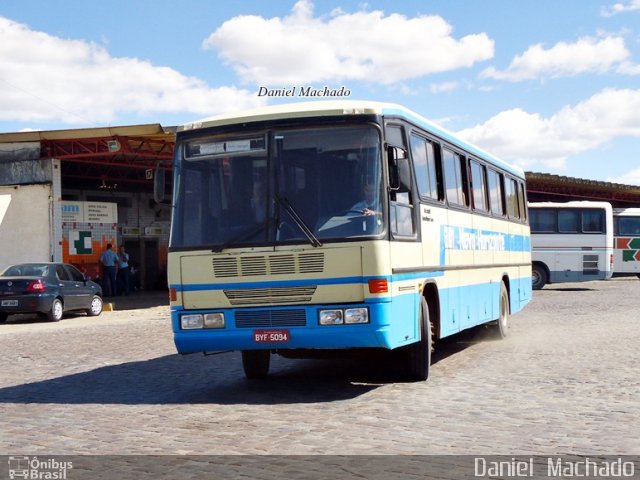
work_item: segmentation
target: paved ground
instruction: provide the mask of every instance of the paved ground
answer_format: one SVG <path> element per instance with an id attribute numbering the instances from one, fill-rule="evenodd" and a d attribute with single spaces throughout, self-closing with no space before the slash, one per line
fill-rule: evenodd
<path id="1" fill-rule="evenodd" d="M 425 383 L 396 383 L 384 357 L 368 361 L 288 360 L 274 357 L 271 377 L 263 381 L 245 381 L 238 354 L 176 356 L 163 297 L 149 297 L 141 309 L 135 300 L 116 303 L 116 310 L 92 319 L 80 315 L 52 324 L 25 317 L 0 326 L 0 454 L 45 455 L 80 454 L 431 454 L 639 454 L 640 382 L 638 368 L 640 337 L 640 282 L 635 277 L 601 282 L 549 286 L 537 292 L 525 311 L 513 317 L 510 337 L 502 341 L 489 341 L 481 328 L 439 344 L 431 379 Z"/>

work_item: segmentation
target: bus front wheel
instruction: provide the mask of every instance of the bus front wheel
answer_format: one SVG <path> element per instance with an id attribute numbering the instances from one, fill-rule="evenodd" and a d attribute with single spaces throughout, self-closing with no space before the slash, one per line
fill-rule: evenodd
<path id="1" fill-rule="evenodd" d="M 428 379 L 430 368 L 432 344 L 432 331 L 429 313 L 428 305 L 425 298 L 421 296 L 420 315 L 420 329 L 421 337 L 419 342 L 410 345 L 406 347 L 406 362 L 407 372 L 410 380 L 417 381 L 424 381 Z"/>
<path id="2" fill-rule="evenodd" d="M 265 378 L 268 374 L 270 363 L 270 358 L 271 352 L 268 350 L 245 350 L 241 352 L 242 354 L 242 362 L 245 375 L 247 379 L 254 379 Z"/>
<path id="3" fill-rule="evenodd" d="M 510 312 L 509 295 L 504 282 L 502 282 L 500 291 L 499 302 L 499 316 L 494 327 L 494 333 L 497 338 L 505 338 L 508 334 L 510 326 Z"/>

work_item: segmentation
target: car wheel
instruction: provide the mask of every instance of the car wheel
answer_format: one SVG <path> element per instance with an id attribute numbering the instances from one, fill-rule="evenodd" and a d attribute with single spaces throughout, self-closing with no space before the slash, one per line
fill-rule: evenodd
<path id="1" fill-rule="evenodd" d="M 90 308 L 86 310 L 87 315 L 90 316 L 97 316 L 101 314 L 103 307 L 103 302 L 102 298 L 98 295 L 94 295 L 91 301 L 91 303 Z"/>
<path id="2" fill-rule="evenodd" d="M 8 314 L 4 312 L 0 312 L 0 323 L 5 323 L 7 321 L 8 315 Z"/>
<path id="3" fill-rule="evenodd" d="M 63 309 L 63 305 L 62 301 L 58 298 L 53 300 L 51 308 L 47 313 L 47 317 L 49 321 L 57 322 L 62 319 L 64 310 Z"/>

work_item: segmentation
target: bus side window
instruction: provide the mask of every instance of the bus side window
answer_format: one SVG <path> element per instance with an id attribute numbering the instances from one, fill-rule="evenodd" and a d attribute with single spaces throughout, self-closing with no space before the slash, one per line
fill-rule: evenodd
<path id="1" fill-rule="evenodd" d="M 519 201 L 520 211 L 520 217 L 524 223 L 526 222 L 528 217 L 527 215 L 528 211 L 527 209 L 526 192 L 525 188 L 524 183 L 518 182 Z"/>
<path id="2" fill-rule="evenodd" d="M 419 194 L 423 197 L 441 201 L 445 198 L 442 193 L 442 170 L 440 165 L 438 152 L 440 146 L 413 132 L 411 138 L 411 152 L 412 154 Z"/>
<path id="3" fill-rule="evenodd" d="M 386 125 L 387 141 L 389 145 L 387 149 L 387 159 L 390 176 L 390 226 L 392 234 L 400 236 L 411 237 L 415 236 L 415 227 L 411 179 L 411 165 L 404 138 L 403 127 L 395 125 Z"/>
<path id="4" fill-rule="evenodd" d="M 580 223 L 580 215 L 579 211 L 575 209 L 570 209 L 564 208 L 558 210 L 558 233 L 570 233 L 572 234 L 581 232 L 582 230 Z"/>
<path id="5" fill-rule="evenodd" d="M 504 200 L 502 176 L 501 174 L 490 168 L 488 177 L 489 181 L 490 205 L 491 211 L 493 214 L 501 217 L 505 215 Z"/>
<path id="6" fill-rule="evenodd" d="M 446 148 L 443 151 L 443 159 L 446 187 L 446 198 L 450 205 L 456 205 L 465 207 L 469 205 L 468 198 L 469 198 L 466 170 L 463 165 L 464 163 L 464 157 Z"/>
<path id="7" fill-rule="evenodd" d="M 606 233 L 606 227 L 604 215 L 604 210 L 584 210 L 582 213 L 582 233 Z"/>
<path id="8" fill-rule="evenodd" d="M 507 214 L 510 219 L 515 219 L 519 218 L 518 196 L 517 187 L 517 181 L 511 178 L 507 178 L 505 188 L 505 193 L 507 208 Z"/>
<path id="9" fill-rule="evenodd" d="M 486 191 L 486 167 L 475 160 L 471 159 L 470 162 L 470 182 L 472 194 L 472 205 L 475 211 L 488 212 L 488 205 Z"/>

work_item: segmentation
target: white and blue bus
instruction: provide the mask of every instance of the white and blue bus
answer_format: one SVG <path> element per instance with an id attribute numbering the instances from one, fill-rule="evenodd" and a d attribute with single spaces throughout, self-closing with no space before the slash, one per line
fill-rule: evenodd
<path id="1" fill-rule="evenodd" d="M 168 262 L 168 271 L 174 339 L 179 354 L 240 350 L 247 378 L 267 376 L 272 353 L 290 356 L 355 349 L 384 349 L 396 351 L 399 364 L 411 379 L 427 379 L 433 341 L 485 323 L 501 337 L 507 334 L 510 315 L 522 309 L 531 298 L 531 256 L 524 173 L 401 106 L 369 102 L 346 101 L 302 103 L 275 106 L 215 117 L 178 128 L 174 169 L 173 211 Z"/>
<path id="2" fill-rule="evenodd" d="M 532 251 L 532 277 L 533 289 L 542 289 L 547 283 L 579 282 L 609 279 L 613 274 L 614 244 L 613 213 L 611 205 L 607 202 L 581 201 L 572 201 L 561 203 L 549 202 L 529 203 Z"/>

